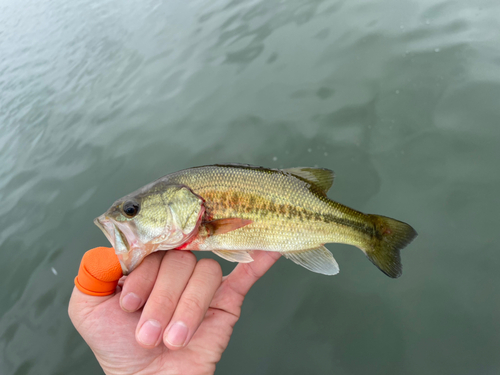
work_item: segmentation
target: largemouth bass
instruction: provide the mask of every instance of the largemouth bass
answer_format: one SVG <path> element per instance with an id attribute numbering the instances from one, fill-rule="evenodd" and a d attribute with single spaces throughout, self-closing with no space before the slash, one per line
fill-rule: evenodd
<path id="1" fill-rule="evenodd" d="M 410 225 L 384 216 L 365 214 L 328 199 L 327 192 L 333 183 L 334 173 L 328 169 L 314 168 L 295 168 L 279 170 L 236 164 L 195 167 L 167 175 L 116 201 L 109 210 L 94 221 L 103 231 L 118 255 L 124 274 L 132 272 L 150 252 L 172 249 L 210 251 L 227 260 L 235 262 L 253 262 L 250 251 L 257 250 L 280 252 L 283 256 L 313 272 L 329 275 L 337 274 L 340 268 L 329 250 L 324 247 L 324 243 L 342 243 L 356 246 L 364 252 L 370 261 L 388 276 L 395 278 L 402 274 L 400 251 L 416 237 L 417 233 Z"/>

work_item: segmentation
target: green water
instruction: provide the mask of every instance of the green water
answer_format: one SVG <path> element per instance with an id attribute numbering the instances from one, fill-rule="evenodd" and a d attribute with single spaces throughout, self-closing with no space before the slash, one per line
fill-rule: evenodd
<path id="1" fill-rule="evenodd" d="M 4 0 L 0 4 L 0 374 L 98 374 L 101 370 L 87 346 L 73 328 L 67 316 L 67 304 L 83 252 L 108 242 L 92 221 L 116 199 L 165 174 L 191 166 L 235 161 L 271 167 L 318 166 L 334 169 L 337 177 L 329 197 L 359 210 L 391 216 L 413 224 L 420 236 L 402 254 L 405 274 L 398 280 L 389 279 L 369 263 L 358 249 L 329 244 L 342 272 L 334 278 L 313 274 L 282 258 L 252 290 L 244 304 L 243 316 L 218 367 L 218 374 L 500 374 L 500 331 L 498 199 L 500 147 L 500 3 L 496 1 L 325 0 L 191 1 L 121 1 Z M 220 259 L 226 274 L 234 266 Z"/>

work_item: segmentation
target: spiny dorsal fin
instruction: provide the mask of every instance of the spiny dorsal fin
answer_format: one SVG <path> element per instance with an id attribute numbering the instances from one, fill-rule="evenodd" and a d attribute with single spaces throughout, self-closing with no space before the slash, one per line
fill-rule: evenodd
<path id="1" fill-rule="evenodd" d="M 321 168 L 303 167 L 298 167 L 294 168 L 283 169 L 283 171 L 291 174 L 305 180 L 310 183 L 318 187 L 326 194 L 332 185 L 334 178 L 334 172 L 328 169 Z"/>
<path id="2" fill-rule="evenodd" d="M 338 265 L 330 251 L 323 246 L 312 249 L 293 251 L 282 251 L 281 254 L 288 259 L 309 270 L 318 273 L 328 275 L 334 275 L 338 273 L 339 269 Z"/>
<path id="3" fill-rule="evenodd" d="M 253 259 L 249 253 L 248 251 L 226 250 L 213 250 L 213 253 L 217 255 L 226 260 L 233 262 L 245 263 L 249 263 L 253 261 Z"/>

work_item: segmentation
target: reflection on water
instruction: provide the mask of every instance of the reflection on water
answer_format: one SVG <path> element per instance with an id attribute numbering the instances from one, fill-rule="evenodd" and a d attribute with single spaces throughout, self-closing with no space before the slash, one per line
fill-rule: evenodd
<path id="1" fill-rule="evenodd" d="M 361 210 L 399 218 L 412 224 L 421 235 L 403 254 L 404 276 L 396 281 L 384 278 L 356 249 L 329 244 L 340 265 L 341 274 L 331 278 L 314 275 L 282 260 L 254 287 L 245 305 L 244 315 L 218 369 L 221 374 L 331 373 L 348 374 L 445 374 L 496 373 L 500 367 L 496 349 L 500 343 L 495 314 L 500 307 L 494 296 L 499 281 L 496 227 L 499 145 L 500 94 L 497 14 L 500 7 L 492 2 L 411 1 L 235 1 L 195 2 L 129 1 L 74 2 L 21 0 L 0 5 L 0 244 L 0 374 L 84 374 L 100 372 L 90 351 L 71 326 L 65 311 L 82 252 L 107 242 L 91 221 L 116 199 L 160 176 L 187 167 L 218 162 L 241 162 L 273 167 L 320 166 L 336 170 L 336 180 L 330 197 Z M 226 273 L 233 265 L 221 261 Z"/>

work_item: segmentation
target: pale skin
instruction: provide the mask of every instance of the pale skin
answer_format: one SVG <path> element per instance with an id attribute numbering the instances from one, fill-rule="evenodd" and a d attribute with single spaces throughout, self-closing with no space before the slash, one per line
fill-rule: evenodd
<path id="1" fill-rule="evenodd" d="M 212 259 L 197 260 L 191 252 L 171 250 L 153 253 L 124 280 L 113 295 L 103 297 L 89 296 L 74 288 L 69 305 L 69 315 L 75 327 L 90 347 L 106 374 L 213 374 L 216 366 L 228 344 L 234 326 L 240 317 L 243 300 L 252 286 L 279 259 L 280 253 L 253 251 L 254 262 L 238 264 L 228 276 L 223 277 L 220 265 Z"/>

